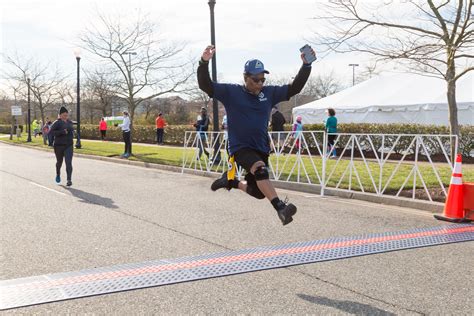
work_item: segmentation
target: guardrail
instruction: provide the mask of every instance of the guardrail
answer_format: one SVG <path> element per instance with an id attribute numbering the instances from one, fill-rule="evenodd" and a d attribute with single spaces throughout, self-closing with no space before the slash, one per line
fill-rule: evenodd
<path id="1" fill-rule="evenodd" d="M 323 195 L 326 188 L 348 191 L 369 193 L 380 196 L 386 195 L 433 201 L 444 201 L 452 171 L 452 160 L 449 155 L 451 142 L 455 142 L 457 148 L 458 136 L 448 135 L 401 134 L 350 134 L 346 133 L 330 134 L 323 131 L 305 131 L 301 132 L 269 132 L 269 140 L 271 151 L 269 166 L 271 178 L 278 181 L 302 183 L 319 186 Z M 227 136 L 225 132 L 186 132 L 184 140 L 183 163 L 182 168 L 219 173 L 228 170 Z M 242 168 L 238 168 L 237 176 L 241 178 L 244 172 Z"/>

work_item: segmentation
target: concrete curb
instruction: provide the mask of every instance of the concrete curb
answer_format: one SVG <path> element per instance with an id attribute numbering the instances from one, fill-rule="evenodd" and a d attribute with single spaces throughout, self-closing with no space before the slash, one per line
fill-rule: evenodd
<path id="1" fill-rule="evenodd" d="M 360 192 L 349 191 L 330 188 L 325 188 L 324 193 L 327 196 L 333 196 L 342 198 L 359 200 L 386 205 L 416 209 L 434 213 L 442 213 L 444 206 L 442 203 L 408 199 L 403 197 L 381 196 Z M 179 173 L 183 173 L 194 175 L 203 176 L 211 178 L 217 178 L 221 175 L 204 171 L 187 169 L 183 171 L 181 167 L 164 165 L 137 161 L 133 161 L 119 158 L 106 157 L 75 153 L 75 156 L 83 158 L 136 166 Z M 279 181 L 272 181 L 276 188 L 313 194 L 321 194 L 321 187 L 320 185 Z M 0 139 L 0 142 L 10 145 L 45 151 L 52 152 L 49 149 L 41 148 L 20 144 L 7 142 Z"/>

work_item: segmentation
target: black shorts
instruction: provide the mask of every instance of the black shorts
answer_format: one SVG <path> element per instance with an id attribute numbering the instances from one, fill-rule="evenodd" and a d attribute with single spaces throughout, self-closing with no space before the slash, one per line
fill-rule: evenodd
<path id="1" fill-rule="evenodd" d="M 268 165 L 268 161 L 269 155 L 254 149 L 248 148 L 244 148 L 239 150 L 234 154 L 235 160 L 236 163 L 244 168 L 247 172 L 248 173 L 250 173 L 250 170 L 255 163 L 259 161 L 263 161 L 267 167 Z"/>
<path id="2" fill-rule="evenodd" d="M 247 172 L 244 179 L 247 181 L 247 193 L 254 197 L 258 199 L 264 199 L 265 196 L 259 189 L 254 175 L 249 172 L 251 168 L 257 161 L 263 161 L 267 167 L 269 155 L 259 151 L 249 148 L 245 148 L 239 150 L 234 154 L 235 162 L 246 170 Z"/>
<path id="3" fill-rule="evenodd" d="M 328 144 L 330 145 L 334 145 L 335 141 L 337 137 L 337 135 L 333 134 L 329 134 L 328 137 Z"/>

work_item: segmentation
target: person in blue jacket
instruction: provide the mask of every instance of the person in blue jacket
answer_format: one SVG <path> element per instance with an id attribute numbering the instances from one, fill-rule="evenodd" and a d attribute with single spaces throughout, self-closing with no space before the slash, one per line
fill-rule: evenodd
<path id="1" fill-rule="evenodd" d="M 213 191 L 223 188 L 230 189 L 239 189 L 258 199 L 266 198 L 270 201 L 283 225 L 290 223 L 297 210 L 295 205 L 279 199 L 275 189 L 269 180 L 268 161 L 270 150 L 270 143 L 268 135 L 268 122 L 272 108 L 282 101 L 287 101 L 302 90 L 311 72 L 311 64 L 306 61 L 302 53 L 301 57 L 303 64 L 293 82 L 284 86 L 265 85 L 265 75 L 269 73 L 260 60 L 254 59 L 250 60 L 245 63 L 243 76 L 244 84 L 226 84 L 214 82 L 210 78 L 208 66 L 210 59 L 214 56 L 215 48 L 211 45 L 206 48 L 202 54 L 197 73 L 199 87 L 211 97 L 216 99 L 223 103 L 227 114 L 228 128 L 228 149 L 231 157 L 230 161 L 234 161 L 246 170 L 245 181 L 239 181 L 230 177 L 225 173 L 210 186 Z"/>

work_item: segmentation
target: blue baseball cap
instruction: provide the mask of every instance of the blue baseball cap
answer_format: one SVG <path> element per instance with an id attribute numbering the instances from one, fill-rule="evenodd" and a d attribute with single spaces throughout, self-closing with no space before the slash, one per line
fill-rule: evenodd
<path id="1" fill-rule="evenodd" d="M 244 68 L 244 73 L 248 73 L 252 75 L 263 73 L 269 74 L 269 71 L 265 70 L 264 65 L 260 60 L 255 59 L 251 59 L 246 62 Z"/>

